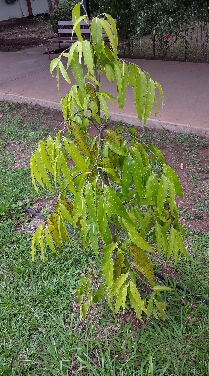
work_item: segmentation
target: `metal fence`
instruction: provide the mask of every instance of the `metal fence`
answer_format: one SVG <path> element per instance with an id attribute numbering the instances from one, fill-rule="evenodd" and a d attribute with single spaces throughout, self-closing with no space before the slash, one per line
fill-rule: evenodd
<path id="1" fill-rule="evenodd" d="M 145 58 L 186 61 L 205 62 L 209 62 L 209 24 L 208 20 L 200 21 L 195 21 L 195 19 L 181 25 L 178 30 L 171 34 L 160 35 L 154 34 L 147 34 L 142 37 L 130 40 L 120 40 L 119 48 L 121 56 L 140 58 Z"/>

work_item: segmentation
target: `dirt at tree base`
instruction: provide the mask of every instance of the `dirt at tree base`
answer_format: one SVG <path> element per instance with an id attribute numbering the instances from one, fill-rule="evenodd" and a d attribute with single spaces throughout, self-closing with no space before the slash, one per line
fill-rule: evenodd
<path id="1" fill-rule="evenodd" d="M 16 19 L 0 22 L 0 51 L 9 52 L 13 52 L 24 49 L 41 45 L 45 44 L 47 39 L 56 36 L 52 30 L 49 20 L 49 16 L 44 16 L 42 17 L 26 18 Z"/>

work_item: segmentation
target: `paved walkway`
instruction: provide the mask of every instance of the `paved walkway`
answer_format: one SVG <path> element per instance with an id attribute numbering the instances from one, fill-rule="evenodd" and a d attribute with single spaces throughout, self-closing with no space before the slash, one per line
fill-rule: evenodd
<path id="1" fill-rule="evenodd" d="M 163 110 L 155 117 L 154 115 L 150 117 L 148 125 L 168 128 L 172 130 L 183 131 L 187 132 L 190 131 L 202 134 L 209 134 L 209 64 L 201 63 L 197 63 L 145 60 L 142 59 L 138 60 L 131 60 L 150 73 L 152 78 L 160 82 L 163 88 L 165 96 L 165 105 Z M 56 85 L 56 79 L 49 74 L 49 62 L 47 54 L 44 54 L 45 46 L 38 47 L 16 52 L 0 52 L 0 100 L 7 100 L 37 103 L 55 108 L 59 108 L 60 97 Z M 110 111 L 112 119 L 121 119 L 136 125 L 139 124 L 134 107 L 132 99 L 133 98 L 131 88 L 128 86 L 126 104 L 124 109 L 119 109 L 110 105 Z M 101 79 L 105 90 L 115 94 L 115 85 L 110 83 L 104 78 Z M 61 95 L 64 95 L 68 90 L 68 85 L 61 79 Z"/>

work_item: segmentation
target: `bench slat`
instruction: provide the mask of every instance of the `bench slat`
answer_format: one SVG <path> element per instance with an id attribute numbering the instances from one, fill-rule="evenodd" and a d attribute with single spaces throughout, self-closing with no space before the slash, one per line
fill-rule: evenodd
<path id="1" fill-rule="evenodd" d="M 73 30 L 74 29 L 58 29 L 58 34 L 70 34 L 68 33 L 72 34 Z M 81 34 L 90 34 L 90 30 L 88 29 L 81 29 Z M 76 36 L 75 30 L 74 32 L 75 36 Z"/>
<path id="2" fill-rule="evenodd" d="M 61 20 L 63 21 L 58 21 L 58 26 L 65 26 L 66 27 L 65 28 L 58 28 L 58 37 L 50 38 L 46 41 L 49 59 L 50 59 L 50 53 L 48 43 L 53 41 L 59 43 L 59 49 L 60 47 L 60 43 L 64 42 L 64 41 L 72 43 L 77 40 L 77 35 L 76 37 L 75 31 L 72 36 L 73 29 L 73 21 L 71 20 L 65 21 Z M 81 28 L 81 33 L 85 39 L 90 39 L 90 32 L 89 25 L 93 21 L 89 21 L 89 24 L 83 20 L 80 22 Z M 104 32 L 102 35 L 104 41 L 106 42 L 109 40 Z M 70 34 L 71 36 L 64 36 L 64 34 Z M 68 26 L 70 27 L 66 28 Z"/>
<path id="3" fill-rule="evenodd" d="M 58 27 L 59 25 L 62 26 L 66 26 L 64 25 L 68 26 L 66 25 L 73 26 L 73 21 L 58 21 Z M 88 26 L 88 23 L 84 21 L 82 21 L 81 20 L 80 25 L 84 26 Z M 91 20 L 89 23 L 91 24 Z"/>

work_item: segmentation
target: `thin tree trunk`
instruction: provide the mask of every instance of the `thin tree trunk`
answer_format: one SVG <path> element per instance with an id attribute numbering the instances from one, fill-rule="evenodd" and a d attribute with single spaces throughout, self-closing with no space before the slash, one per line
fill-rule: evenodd
<path id="1" fill-rule="evenodd" d="M 59 0 L 53 0 L 55 1 L 51 0 L 47 0 L 49 11 L 49 13 L 52 13 L 54 10 L 59 4 Z"/>

